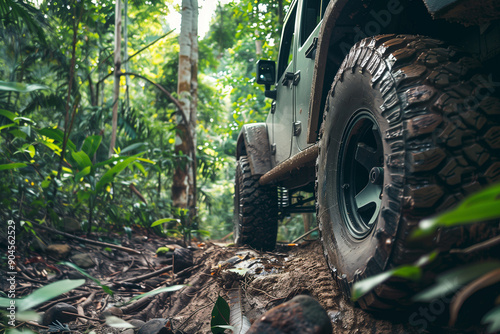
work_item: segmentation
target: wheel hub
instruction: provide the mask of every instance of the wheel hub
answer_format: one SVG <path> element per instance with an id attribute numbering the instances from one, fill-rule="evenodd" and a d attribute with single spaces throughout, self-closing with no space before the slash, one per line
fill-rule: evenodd
<path id="1" fill-rule="evenodd" d="M 337 190 L 340 201 L 340 210 L 345 224 L 350 234 L 357 239 L 361 239 L 367 236 L 376 224 L 380 211 L 384 178 L 382 137 L 377 123 L 371 112 L 362 110 L 353 116 L 345 129 L 340 149 L 339 157 Z"/>

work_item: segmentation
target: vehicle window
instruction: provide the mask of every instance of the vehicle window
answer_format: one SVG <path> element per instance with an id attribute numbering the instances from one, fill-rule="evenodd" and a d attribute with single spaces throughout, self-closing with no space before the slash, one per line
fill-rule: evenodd
<path id="1" fill-rule="evenodd" d="M 300 42 L 302 46 L 304 43 L 320 21 L 321 17 L 322 1 L 320 0 L 304 0 L 304 9 L 302 13 L 301 24 L 301 30 L 300 32 L 301 38 Z M 327 1 L 323 0 L 323 2 L 327 3 Z"/>
<path id="2" fill-rule="evenodd" d="M 293 58 L 293 48 L 294 47 L 290 47 L 290 49 L 288 57 L 287 66 L 292 62 Z M 295 36 L 293 35 L 292 34 L 291 44 L 290 42 L 291 46 L 295 45 L 294 44 L 294 40 Z"/>
<path id="3" fill-rule="evenodd" d="M 295 25 L 296 9 L 295 5 L 285 25 L 282 36 L 282 40 L 280 48 L 278 63 L 278 79 L 282 76 L 289 63 L 293 60 L 293 50 L 292 45 L 293 45 Z"/>

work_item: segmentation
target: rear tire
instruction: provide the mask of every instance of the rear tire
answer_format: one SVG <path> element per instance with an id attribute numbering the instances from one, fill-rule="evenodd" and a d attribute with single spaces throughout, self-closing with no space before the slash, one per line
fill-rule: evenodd
<path id="1" fill-rule="evenodd" d="M 245 156 L 241 156 L 237 164 L 235 180 L 234 215 L 234 240 L 237 245 L 248 245 L 256 249 L 267 251 L 274 249 L 276 245 L 278 222 L 277 188 L 274 186 L 263 186 L 259 184 L 260 175 L 251 175 L 249 159 Z"/>
<path id="2" fill-rule="evenodd" d="M 352 283 L 404 263 L 410 263 L 421 255 L 423 251 L 410 248 L 407 244 L 407 236 L 420 220 L 454 205 L 467 195 L 500 179 L 500 129 L 499 125 L 500 101 L 491 95 L 493 89 L 486 76 L 478 76 L 479 63 L 440 41 L 418 36 L 404 36 L 384 35 L 362 40 L 353 47 L 338 72 L 329 93 L 320 135 L 316 188 L 318 218 L 325 255 L 333 274 L 344 294 L 349 297 Z M 408 294 L 407 286 L 399 284 L 381 286 L 360 300 L 359 304 L 365 309 L 380 310 L 395 307 L 395 302 Z M 446 248 L 458 240 L 452 236 L 445 242 L 443 237 L 437 247 Z"/>

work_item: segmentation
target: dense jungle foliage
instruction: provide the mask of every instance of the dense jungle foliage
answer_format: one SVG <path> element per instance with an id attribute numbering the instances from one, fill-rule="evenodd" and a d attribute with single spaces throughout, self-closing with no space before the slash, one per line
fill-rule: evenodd
<path id="1" fill-rule="evenodd" d="M 179 30 L 173 30 L 168 20 L 169 8 L 164 1 L 131 0 L 124 16 L 123 50 L 121 71 L 128 74 L 121 76 L 117 141 L 115 154 L 109 156 L 113 91 L 113 54 L 115 11 L 115 1 L 44 0 L 40 1 L 0 0 L 0 199 L 0 219 L 26 222 L 24 229 L 29 229 L 30 222 L 49 224 L 60 229 L 87 231 L 91 221 L 94 231 L 129 231 L 133 227 L 150 227 L 153 222 L 166 217 L 182 218 L 186 213 L 171 206 L 171 176 L 175 165 L 188 163 L 188 157 L 174 154 L 176 106 L 165 95 L 164 90 L 176 97 L 179 46 L 177 38 Z M 288 2 L 280 0 L 253 1 L 242 0 L 219 4 L 212 18 L 210 30 L 199 42 L 199 86 L 197 144 L 197 190 L 199 207 L 193 230 L 209 230 L 212 238 L 220 238 L 232 231 L 232 216 L 235 142 L 242 123 L 264 121 L 269 102 L 264 100 L 263 88 L 254 83 L 255 63 L 258 58 L 276 59 L 282 18 Z M 185 234 L 182 225 L 168 227 Z M 169 3 L 179 10 L 180 1 Z"/>

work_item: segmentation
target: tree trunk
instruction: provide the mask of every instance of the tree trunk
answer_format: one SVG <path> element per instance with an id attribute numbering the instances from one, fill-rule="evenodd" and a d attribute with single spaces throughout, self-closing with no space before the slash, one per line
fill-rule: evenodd
<path id="1" fill-rule="evenodd" d="M 303 222 L 304 228 L 304 233 L 306 233 L 310 231 L 311 230 L 311 226 L 313 222 L 313 214 L 311 213 L 302 213 Z M 309 240 L 310 239 L 310 235 L 309 237 L 306 237 L 305 240 Z"/>
<path id="2" fill-rule="evenodd" d="M 191 217 L 195 217 L 197 214 L 196 210 L 197 202 L 196 179 L 197 162 L 196 157 L 196 153 L 197 139 L 196 135 L 197 121 L 198 83 L 198 0 L 191 0 L 193 11 L 191 38 L 192 43 L 191 50 L 191 94 L 190 117 L 190 126 L 192 142 L 193 146 L 191 151 L 192 163 L 191 169 L 188 180 L 189 184 L 188 205 Z"/>
<path id="3" fill-rule="evenodd" d="M 123 54 L 124 70 L 125 72 L 129 72 L 128 52 L 128 0 L 124 0 L 123 21 L 123 31 L 124 47 Z M 126 112 L 130 110 L 130 105 L 129 86 L 130 80 L 129 76 L 125 76 L 126 82 L 126 94 L 125 99 L 126 103 L 125 108 Z"/>
<path id="4" fill-rule="evenodd" d="M 182 12 L 181 31 L 179 37 L 180 50 L 179 55 L 178 90 L 179 102 L 186 116 L 186 123 L 179 115 L 177 119 L 176 132 L 175 151 L 177 155 L 183 155 L 185 158 L 178 159 L 174 172 L 172 190 L 172 201 L 174 207 L 185 208 L 190 208 L 195 202 L 196 194 L 196 190 L 194 186 L 196 169 L 195 148 L 196 114 L 197 81 L 193 85 L 193 77 L 197 77 L 197 73 L 193 73 L 193 70 L 197 71 L 197 41 L 193 49 L 193 36 L 197 34 L 197 29 L 192 29 L 197 24 L 197 4 L 196 0 L 182 0 Z M 195 67 L 192 60 L 194 49 L 196 48 Z M 193 88 L 195 88 L 195 94 L 193 95 Z M 187 140 L 190 136 L 193 140 Z"/>
<path id="5" fill-rule="evenodd" d="M 113 97 L 112 120 L 112 128 L 111 139 L 109 149 L 109 156 L 113 155 L 115 146 L 117 133 L 117 120 L 118 116 L 119 96 L 120 84 L 121 62 L 121 40 L 122 18 L 121 0 L 117 0 L 115 10 L 115 39 L 114 62 L 114 90 Z"/>
<path id="6" fill-rule="evenodd" d="M 255 40 L 256 50 L 256 54 L 258 58 L 262 56 L 262 41 L 260 40 Z"/>
<path id="7" fill-rule="evenodd" d="M 283 7 L 283 0 L 277 0 L 278 4 L 278 14 L 280 29 L 283 23 L 284 18 Z"/>

